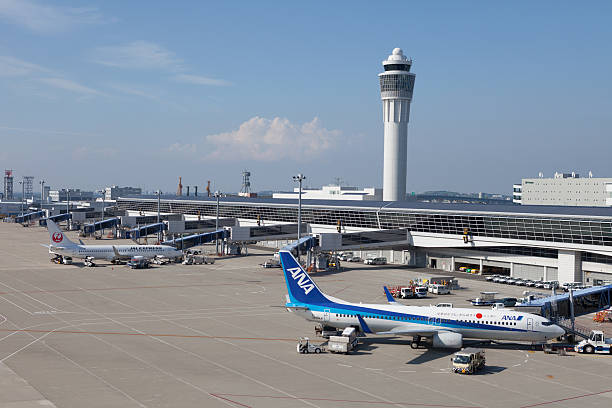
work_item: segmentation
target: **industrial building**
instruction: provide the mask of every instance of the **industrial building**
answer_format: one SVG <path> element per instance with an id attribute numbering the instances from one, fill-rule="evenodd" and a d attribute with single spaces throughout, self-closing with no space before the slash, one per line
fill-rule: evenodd
<path id="1" fill-rule="evenodd" d="M 612 208 L 533 206 L 424 203 L 418 202 L 331 201 L 310 200 L 302 204 L 302 220 L 319 240 L 319 249 L 330 251 L 358 251 L 363 256 L 384 256 L 392 263 L 435 268 L 451 271 L 467 265 L 483 272 L 495 272 L 523 278 L 593 283 L 612 279 Z M 296 223 L 298 208 L 297 200 L 264 199 L 249 199 L 225 197 L 219 202 L 219 217 L 235 218 L 240 226 L 269 226 Z M 186 219 L 212 218 L 216 216 L 217 205 L 215 199 L 202 198 L 197 200 L 179 199 L 163 199 L 160 203 L 160 212 L 167 214 L 185 214 Z M 154 216 L 157 212 L 157 199 L 133 198 L 118 198 L 117 203 L 118 209 L 130 213 Z"/>
<path id="2" fill-rule="evenodd" d="M 142 189 L 137 187 L 121 187 L 115 185 L 105 188 L 105 201 L 115 200 L 120 197 L 125 197 L 138 195 L 142 195 Z"/>
<path id="3" fill-rule="evenodd" d="M 94 193 L 91 191 L 82 191 L 79 189 L 62 189 L 60 190 L 50 190 L 48 194 L 49 194 L 50 201 L 54 202 L 71 201 L 92 201 L 94 197 Z"/>
<path id="4" fill-rule="evenodd" d="M 382 189 L 374 188 L 368 188 L 360 189 L 356 187 L 330 185 L 328 186 L 324 186 L 320 189 L 302 189 L 302 199 L 305 200 L 313 199 L 322 200 L 343 200 L 382 201 Z M 273 198 L 282 199 L 298 199 L 299 192 L 299 188 L 295 187 L 293 192 L 285 192 L 273 193 Z"/>
<path id="5" fill-rule="evenodd" d="M 530 205 L 588 206 L 593 207 L 608 207 L 612 206 L 612 178 L 594 178 L 590 174 L 588 178 L 581 178 L 576 172 L 571 173 L 555 173 L 553 178 L 546 178 L 542 177 L 536 178 L 523 179 L 521 184 L 517 184 L 513 185 L 513 202 L 517 204 Z"/>

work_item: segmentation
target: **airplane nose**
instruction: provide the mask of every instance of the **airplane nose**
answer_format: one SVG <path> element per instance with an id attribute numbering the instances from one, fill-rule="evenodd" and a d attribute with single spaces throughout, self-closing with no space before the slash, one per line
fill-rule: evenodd
<path id="1" fill-rule="evenodd" d="M 555 325 L 554 328 L 555 337 L 560 337 L 566 334 L 566 330 L 561 327 L 557 325 Z"/>

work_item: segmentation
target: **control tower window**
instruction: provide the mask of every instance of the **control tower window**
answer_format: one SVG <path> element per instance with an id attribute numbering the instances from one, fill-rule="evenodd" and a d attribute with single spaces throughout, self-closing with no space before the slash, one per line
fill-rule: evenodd
<path id="1" fill-rule="evenodd" d="M 410 69 L 410 65 L 406 64 L 386 64 L 388 65 L 384 65 L 384 70 L 387 71 L 399 70 L 400 71 L 409 71 Z"/>

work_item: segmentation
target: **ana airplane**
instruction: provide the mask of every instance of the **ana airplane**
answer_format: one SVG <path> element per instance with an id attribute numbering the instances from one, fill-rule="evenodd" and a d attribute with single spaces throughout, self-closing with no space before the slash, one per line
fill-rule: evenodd
<path id="1" fill-rule="evenodd" d="M 182 252 L 171 246 L 163 245 L 93 245 L 77 244 L 71 241 L 59 228 L 53 221 L 47 219 L 47 227 L 50 238 L 50 244 L 47 246 L 50 253 L 77 258 L 87 259 L 100 259 L 107 260 L 112 262 L 120 260 L 130 259 L 135 256 L 141 256 L 145 258 L 153 258 L 158 255 L 173 258 L 183 256 Z"/>
<path id="2" fill-rule="evenodd" d="M 503 309 L 479 309 L 429 306 L 410 306 L 397 303 L 385 287 L 388 304 L 372 304 L 352 303 L 324 294 L 288 251 L 279 251 L 280 257 L 288 292 L 286 308 L 310 321 L 319 322 L 324 325 L 340 329 L 351 326 L 365 333 L 384 335 L 405 335 L 413 337 L 411 348 L 418 348 L 422 338 L 431 338 L 433 347 L 458 349 L 462 347 L 464 338 L 540 342 L 565 335 L 565 330 L 546 319 L 538 315 Z"/>

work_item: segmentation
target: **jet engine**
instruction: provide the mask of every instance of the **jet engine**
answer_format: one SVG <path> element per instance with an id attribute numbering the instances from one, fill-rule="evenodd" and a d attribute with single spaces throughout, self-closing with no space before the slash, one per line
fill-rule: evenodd
<path id="1" fill-rule="evenodd" d="M 444 332 L 439 332 L 433 335 L 433 348 L 439 348 L 458 349 L 462 348 L 462 342 L 463 338 L 462 334 L 453 332 L 446 332 L 442 331 Z"/>

